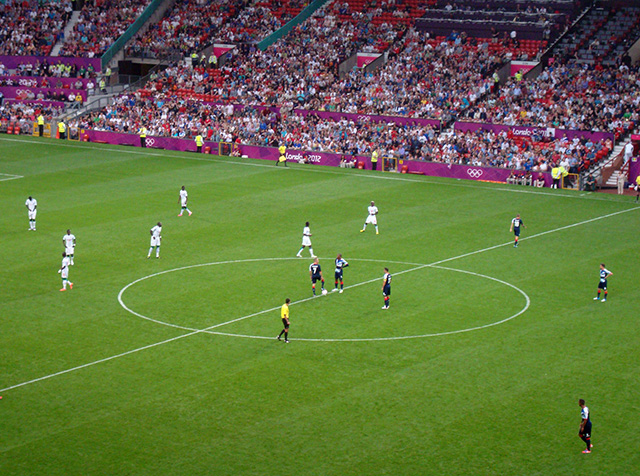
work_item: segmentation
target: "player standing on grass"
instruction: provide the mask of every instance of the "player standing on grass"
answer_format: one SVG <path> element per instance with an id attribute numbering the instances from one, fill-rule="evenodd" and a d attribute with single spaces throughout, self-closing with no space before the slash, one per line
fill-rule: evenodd
<path id="1" fill-rule="evenodd" d="M 303 231 L 302 244 L 300 249 L 296 256 L 298 257 L 302 257 L 301 253 L 305 247 L 309 247 L 311 258 L 317 258 L 314 254 L 310 238 L 312 234 L 310 231 L 310 227 L 309 222 L 306 222 Z"/>
<path id="2" fill-rule="evenodd" d="M 189 216 L 193 215 L 192 214 L 187 205 L 188 198 L 188 194 L 185 188 L 185 186 L 182 186 L 181 190 L 179 192 L 179 198 L 181 205 L 181 210 L 178 216 L 178 218 L 182 216 L 184 211 L 187 211 Z"/>
<path id="3" fill-rule="evenodd" d="M 517 248 L 519 239 L 521 226 L 525 228 L 526 228 L 526 226 L 521 219 L 519 214 L 517 214 L 515 218 L 512 219 L 510 228 L 510 232 L 513 232 L 515 237 L 514 246 L 515 248 L 516 246 Z"/>
<path id="4" fill-rule="evenodd" d="M 161 238 L 162 225 L 159 221 L 156 226 L 153 227 L 150 231 L 151 236 L 150 241 L 150 246 L 148 254 L 147 259 L 150 258 L 153 249 L 155 246 L 156 254 L 156 258 L 159 258 L 160 247 L 161 243 Z"/>
<path id="5" fill-rule="evenodd" d="M 338 254 L 335 260 L 335 288 L 331 291 L 334 292 L 338 290 L 338 282 L 340 282 L 340 293 L 343 293 L 343 269 L 348 266 L 348 262 L 342 258 L 342 254 Z"/>
<path id="6" fill-rule="evenodd" d="M 25 203 L 26 208 L 28 209 L 29 227 L 29 231 L 36 231 L 36 226 L 37 204 L 37 200 L 30 196 L 29 196 Z"/>
<path id="7" fill-rule="evenodd" d="M 607 280 L 613 273 L 606 269 L 603 262 L 600 266 L 599 276 L 600 278 L 598 286 L 597 296 L 593 300 L 599 300 L 601 291 L 604 291 L 604 296 L 601 302 L 606 302 L 608 293 L 607 288 Z"/>
<path id="8" fill-rule="evenodd" d="M 313 262 L 310 266 L 309 269 L 312 286 L 313 295 L 316 296 L 316 291 L 315 289 L 316 285 L 316 281 L 321 281 L 321 289 L 324 290 L 324 280 L 322 274 L 321 266 L 319 265 L 319 261 L 317 257 L 316 257 Z"/>
<path id="9" fill-rule="evenodd" d="M 592 424 L 590 418 L 590 412 L 588 407 L 586 407 L 584 398 L 579 400 L 579 405 L 581 408 L 581 418 L 582 418 L 579 430 L 579 436 L 586 444 L 586 449 L 581 452 L 587 454 L 591 452 L 592 445 L 591 444 L 591 438 Z"/>
<path id="10" fill-rule="evenodd" d="M 69 270 L 70 260 L 64 252 L 62 254 L 62 262 L 61 267 L 58 271 L 59 274 L 61 274 L 62 282 L 62 289 L 60 289 L 61 292 L 66 291 L 67 285 L 68 283 L 71 290 L 73 287 L 73 283 L 68 280 L 68 276 Z"/>
<path id="11" fill-rule="evenodd" d="M 284 334 L 284 342 L 289 344 L 288 335 L 288 331 L 290 323 L 289 322 L 289 305 L 291 299 L 287 298 L 281 309 L 281 318 L 283 325 L 283 329 L 277 337 L 278 340 L 281 340 L 282 335 Z"/>
<path id="12" fill-rule="evenodd" d="M 374 201 L 370 201 L 372 202 L 368 208 L 368 215 L 364 224 L 363 229 L 360 230 L 361 233 L 365 231 L 368 224 L 373 224 L 376 230 L 376 234 L 379 234 L 377 220 L 378 209 L 375 205 Z"/>
<path id="13" fill-rule="evenodd" d="M 381 309 L 389 309 L 389 305 L 391 290 L 390 286 L 392 277 L 387 267 L 385 267 L 384 270 L 383 282 L 382 287 L 382 291 L 384 299 L 384 305 Z"/>
<path id="14" fill-rule="evenodd" d="M 65 248 L 65 252 L 70 261 L 70 265 L 74 265 L 74 251 L 76 244 L 76 236 L 72 234 L 69 228 L 66 233 L 63 237 L 63 244 Z"/>

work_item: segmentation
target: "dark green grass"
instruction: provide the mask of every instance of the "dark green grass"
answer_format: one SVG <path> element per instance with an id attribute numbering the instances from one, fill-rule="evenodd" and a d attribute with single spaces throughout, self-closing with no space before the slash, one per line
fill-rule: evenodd
<path id="1" fill-rule="evenodd" d="M 4 389 L 71 369 L 75 370 L 1 392 L 0 475 L 210 475 L 514 475 L 637 474 L 639 438 L 636 431 L 638 383 L 637 241 L 640 211 L 630 199 L 547 190 L 543 191 L 460 181 L 292 165 L 286 170 L 265 162 L 24 138 L 0 137 L 0 173 L 23 175 L 22 180 L 0 181 L 3 281 L 0 291 L 0 387 Z M 345 293 L 310 299 L 309 258 L 293 259 L 308 219 L 329 290 L 333 287 L 333 259 L 339 251 L 351 264 L 345 271 Z M 68 227 L 78 237 L 71 292 L 58 292 L 62 237 Z M 585 398 L 593 414 L 594 452 L 584 456 L 578 436 L 579 398 Z M 133 311 L 172 325 L 252 338 L 189 331 L 141 319 L 122 309 L 117 298 L 123 287 L 145 276 L 185 267 L 140 281 L 123 292 L 122 299 Z M 273 339 L 280 330 L 279 308 L 285 297 L 291 297 L 291 345 Z M 599 262 L 613 271 L 608 303 L 594 302 Z M 146 259 L 150 228 L 158 221 L 164 222 L 161 260 Z M 370 199 L 378 204 L 381 235 L 359 233 Z M 390 311 L 380 310 L 382 267 L 389 266 L 394 277 Z M 464 331 L 475 326 L 483 329 L 425 338 L 355 342 L 304 341 L 300 339 L 371 339 Z M 510 219 L 520 212 L 527 226 L 519 249 L 511 247 Z M 38 232 L 29 232 L 24 201 L 30 194 L 38 199 Z M 186 184 L 194 216 L 179 218 L 178 189 Z M 530 299 L 530 307 L 518 317 L 493 327 L 526 307 L 526 298 L 513 287 L 478 275 L 488 276 L 520 288 Z"/>

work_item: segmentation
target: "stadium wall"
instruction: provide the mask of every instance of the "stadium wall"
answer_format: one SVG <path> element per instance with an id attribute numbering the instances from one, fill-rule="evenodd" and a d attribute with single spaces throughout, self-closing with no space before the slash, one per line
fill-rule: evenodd
<path id="1" fill-rule="evenodd" d="M 552 137 L 556 139 L 561 139 L 565 137 L 571 140 L 577 137 L 581 139 L 588 138 L 595 142 L 599 142 L 608 139 L 615 143 L 615 136 L 611 133 L 559 129 L 555 128 L 543 127 L 514 126 L 495 124 L 472 122 L 456 122 L 453 129 L 465 132 L 481 130 L 492 131 L 496 134 L 502 132 L 510 132 L 515 136 L 530 137 L 537 133 L 544 137 Z"/>
<path id="2" fill-rule="evenodd" d="M 399 167 L 407 166 L 407 172 L 433 176 L 479 181 L 505 183 L 510 174 L 510 169 L 418 161 L 401 160 Z M 291 149 L 286 152 L 287 161 L 292 162 L 298 162 L 306 159 L 312 165 L 330 166 L 339 167 L 343 154 L 304 151 Z M 139 146 L 140 140 L 137 135 L 105 131 L 81 130 L 80 135 L 81 139 L 86 137 L 90 142 L 106 143 L 120 145 Z M 194 140 L 165 137 L 149 137 L 145 140 L 148 148 L 172 150 L 195 153 L 196 147 Z M 268 160 L 274 162 L 279 158 L 278 148 L 246 145 L 240 145 L 240 153 L 254 159 Z M 356 161 L 365 163 L 365 169 L 372 169 L 369 156 L 356 156 Z M 204 143 L 203 150 L 208 147 L 213 151 L 218 151 L 219 143 L 208 141 Z M 549 173 L 544 173 L 545 186 L 550 186 L 552 180 Z"/>

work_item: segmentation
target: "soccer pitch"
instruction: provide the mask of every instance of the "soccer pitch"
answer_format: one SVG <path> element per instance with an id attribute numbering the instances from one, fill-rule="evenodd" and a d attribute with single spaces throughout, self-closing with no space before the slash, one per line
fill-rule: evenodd
<path id="1" fill-rule="evenodd" d="M 0 475 L 539 475 L 632 475 L 640 466 L 635 416 L 639 412 L 637 244 L 640 208 L 633 198 L 291 164 L 287 169 L 268 162 L 115 146 L 0 136 L 0 175 L 15 179 L 0 181 L 2 246 L 5 280 L 1 288 L 0 343 Z M 350 264 L 344 271 L 345 291 L 312 298 L 308 249 L 295 258 L 307 220 L 329 291 L 334 287 L 333 262 L 339 252 Z M 71 290 L 59 293 L 62 237 L 68 228 L 77 238 Z M 578 434 L 580 397 L 585 399 L 593 418 L 593 452 L 585 456 Z M 612 271 L 607 302 L 594 301 L 600 262 Z M 291 298 L 290 345 L 274 339 L 281 329 L 280 306 Z M 163 222 L 160 259 L 147 259 L 151 226 Z M 382 268 L 388 267 L 393 277 L 390 310 L 382 310 Z M 29 232 L 25 201 L 30 194 L 38 200 L 37 232 Z M 371 199 L 378 207 L 379 236 L 370 225 L 360 234 Z M 508 225 L 518 212 L 526 225 L 516 249 Z M 179 188 L 185 184 L 193 216 L 180 216 Z"/>

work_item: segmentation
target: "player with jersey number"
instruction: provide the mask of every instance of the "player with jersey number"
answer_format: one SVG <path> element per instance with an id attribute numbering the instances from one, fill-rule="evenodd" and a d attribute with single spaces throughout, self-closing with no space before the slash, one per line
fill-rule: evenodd
<path id="1" fill-rule="evenodd" d="M 317 258 L 314 254 L 312 246 L 311 239 L 312 234 L 310 230 L 310 226 L 309 222 L 306 222 L 303 231 L 302 244 L 300 249 L 296 256 L 300 258 L 303 256 L 301 254 L 305 247 L 309 248 L 311 258 Z"/>
<path id="2" fill-rule="evenodd" d="M 37 200 L 31 196 L 29 196 L 25 203 L 25 205 L 28 211 L 29 225 L 29 231 L 36 231 L 36 226 L 37 204 Z"/>
<path id="3" fill-rule="evenodd" d="M 185 186 L 182 186 L 181 190 L 179 192 L 179 200 L 181 204 L 181 210 L 178 216 L 178 218 L 182 216 L 184 211 L 187 211 L 189 216 L 193 215 L 192 214 L 187 205 L 188 198 L 188 194 L 185 188 Z"/>
<path id="4" fill-rule="evenodd" d="M 372 224 L 375 226 L 376 234 L 380 234 L 379 233 L 377 222 L 378 209 L 375 205 L 374 201 L 370 201 L 372 202 L 368 208 L 368 215 L 366 219 L 363 227 L 360 231 L 361 233 L 365 231 L 368 224 Z"/>
<path id="5" fill-rule="evenodd" d="M 155 246 L 156 254 L 156 258 L 159 258 L 161 239 L 162 223 L 158 222 L 156 226 L 153 227 L 150 231 L 151 238 L 150 239 L 150 246 L 148 254 L 147 259 L 150 258 L 152 252 Z"/>
<path id="6" fill-rule="evenodd" d="M 71 233 L 70 229 L 68 229 L 62 240 L 65 248 L 65 252 L 70 261 L 70 265 L 74 265 L 74 252 L 76 244 L 76 236 Z"/>
<path id="7" fill-rule="evenodd" d="M 607 280 L 613 273 L 607 270 L 603 262 L 600 266 L 599 277 L 599 281 L 597 295 L 593 300 L 599 300 L 600 298 L 601 291 L 604 291 L 604 296 L 601 302 L 606 302 L 608 293 L 607 288 Z"/>
<path id="8" fill-rule="evenodd" d="M 382 290 L 384 301 L 384 305 L 381 309 L 389 309 L 390 303 L 391 285 L 391 281 L 392 277 L 387 267 L 385 267 L 384 270 L 383 282 L 382 286 Z"/>
<path id="9" fill-rule="evenodd" d="M 316 294 L 316 282 L 320 280 L 321 286 L 321 290 L 324 291 L 324 285 L 325 281 L 324 281 L 321 268 L 318 258 L 315 258 L 313 262 L 309 268 L 310 277 L 312 284 L 312 290 L 314 297 Z"/>
<path id="10" fill-rule="evenodd" d="M 73 283 L 69 281 L 68 277 L 69 273 L 70 260 L 64 252 L 62 254 L 62 260 L 61 267 L 58 271 L 59 274 L 61 274 L 62 282 L 62 287 L 59 291 L 63 292 L 67 290 L 67 285 L 68 283 L 71 290 L 73 287 Z"/>
<path id="11" fill-rule="evenodd" d="M 591 452 L 592 445 L 591 440 L 592 424 L 590 418 L 590 413 L 589 408 L 586 406 L 584 398 L 579 400 L 579 405 L 581 408 L 581 421 L 579 431 L 579 436 L 586 444 L 586 449 L 581 452 L 587 454 Z"/>
<path id="12" fill-rule="evenodd" d="M 349 266 L 348 262 L 342 258 L 342 254 L 338 254 L 335 260 L 335 287 L 332 292 L 338 291 L 338 282 L 340 282 L 340 293 L 343 293 L 343 287 L 344 289 L 343 280 L 343 269 Z"/>
<path id="13" fill-rule="evenodd" d="M 510 228 L 510 232 L 514 232 L 514 247 L 517 247 L 518 245 L 521 227 L 527 228 L 526 227 L 519 214 L 517 214 L 515 218 L 512 219 Z"/>

